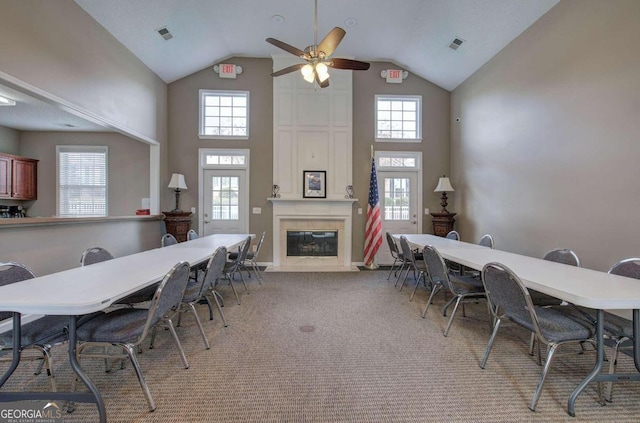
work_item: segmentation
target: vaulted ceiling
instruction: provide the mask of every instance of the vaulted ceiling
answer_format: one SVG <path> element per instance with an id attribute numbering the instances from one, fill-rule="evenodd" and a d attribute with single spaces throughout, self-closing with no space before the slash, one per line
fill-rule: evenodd
<path id="1" fill-rule="evenodd" d="M 454 89 L 557 3 L 560 0 L 318 0 L 318 39 L 322 39 L 333 27 L 338 26 L 346 30 L 346 35 L 332 56 L 369 61 L 390 61 L 447 90 Z M 74 0 L 82 8 L 162 79 L 170 83 L 233 56 L 262 57 L 285 53 L 264 40 L 270 36 L 302 49 L 314 42 L 314 0 Z M 30 98 L 7 87 L 0 86 L 0 93 L 15 99 L 22 98 L 16 107 L 0 107 L 0 125 L 22 130 L 73 130 L 96 131 L 105 129 L 55 108 L 36 98 Z M 465 41 L 456 51 L 448 47 L 456 37 Z M 174 37 L 166 40 L 156 31 L 166 27 Z"/>
<path id="2" fill-rule="evenodd" d="M 554 0 L 318 0 L 318 40 L 336 26 L 344 28 L 347 33 L 333 57 L 347 57 L 367 61 L 390 61 L 448 90 L 455 88 L 558 2 Z M 167 83 L 177 80 L 232 56 L 266 57 L 283 52 L 264 41 L 272 37 L 302 49 L 314 42 L 314 0 L 74 0 Z M 173 36 L 172 40 L 165 40 L 156 31 L 165 26 Z M 465 41 L 455 52 L 448 47 L 456 36 Z"/>

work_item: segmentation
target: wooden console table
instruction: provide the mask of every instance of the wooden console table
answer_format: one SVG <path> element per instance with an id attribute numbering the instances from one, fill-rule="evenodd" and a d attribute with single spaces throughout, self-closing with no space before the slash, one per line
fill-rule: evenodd
<path id="1" fill-rule="evenodd" d="M 178 242 L 183 242 L 187 240 L 187 233 L 190 229 L 191 221 L 191 212 L 172 212 L 162 212 L 165 216 L 166 231 L 177 239 Z"/>
<path id="2" fill-rule="evenodd" d="M 453 230 L 454 223 L 455 221 L 454 217 L 457 213 L 447 213 L 440 212 L 438 213 L 430 213 L 433 217 L 433 231 L 435 236 L 445 237 L 449 232 Z"/>

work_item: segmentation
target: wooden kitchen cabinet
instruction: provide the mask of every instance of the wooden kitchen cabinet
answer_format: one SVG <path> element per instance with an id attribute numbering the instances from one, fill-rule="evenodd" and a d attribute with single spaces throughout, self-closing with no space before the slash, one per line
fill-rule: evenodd
<path id="1" fill-rule="evenodd" d="M 0 198 L 9 198 L 17 200 L 33 200 L 37 199 L 37 160 L 8 154 L 0 153 Z"/>

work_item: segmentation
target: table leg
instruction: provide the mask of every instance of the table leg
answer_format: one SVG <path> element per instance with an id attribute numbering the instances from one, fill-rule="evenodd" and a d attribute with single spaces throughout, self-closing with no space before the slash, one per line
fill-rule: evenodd
<path id="1" fill-rule="evenodd" d="M 77 316 L 70 316 L 69 333 L 69 360 L 72 368 L 79 378 L 89 389 L 91 393 L 75 392 L 0 392 L 0 402 L 6 402 L 26 400 L 34 401 L 37 400 L 61 400 L 83 402 L 91 402 L 97 405 L 101 423 L 107 423 L 106 410 L 102 398 L 94 384 L 83 372 L 78 362 L 76 355 L 76 336 Z M 18 366 L 20 359 L 22 345 L 21 344 L 21 314 L 13 312 L 13 344 L 12 361 L 9 368 L 0 379 L 0 387 L 2 387 L 13 373 Z"/>
<path id="2" fill-rule="evenodd" d="M 83 371 L 77 359 L 76 352 L 76 330 L 77 316 L 70 316 L 69 331 L 69 358 L 70 364 L 77 376 L 88 388 L 93 395 L 94 398 L 97 405 L 101 423 L 107 423 L 106 413 L 106 409 L 102 398 L 96 387 L 93 383 Z"/>
<path id="3" fill-rule="evenodd" d="M 13 343 L 12 360 L 11 364 L 9 368 L 4 374 L 0 380 L 0 387 L 2 387 L 13 373 L 18 366 L 20 360 L 21 350 L 21 314 L 14 311 L 13 316 Z"/>
<path id="4" fill-rule="evenodd" d="M 634 363 L 636 368 L 640 373 L 640 309 L 633 309 L 633 339 L 634 359 Z"/>
<path id="5" fill-rule="evenodd" d="M 568 402 L 568 414 L 573 417 L 575 417 L 575 402 L 577 398 L 590 382 L 591 382 L 599 375 L 603 365 L 604 359 L 604 311 L 600 309 L 597 312 L 596 333 L 597 349 L 597 356 L 596 363 L 593 370 L 591 372 L 576 388 L 569 397 Z"/>

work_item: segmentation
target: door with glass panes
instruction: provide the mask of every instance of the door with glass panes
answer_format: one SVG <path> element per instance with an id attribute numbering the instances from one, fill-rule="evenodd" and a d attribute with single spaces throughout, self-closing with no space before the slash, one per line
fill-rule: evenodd
<path id="1" fill-rule="evenodd" d="M 376 263 L 386 265 L 394 262 L 389 250 L 385 234 L 387 231 L 393 233 L 418 233 L 419 227 L 418 223 L 417 190 L 417 172 L 393 171 L 378 171 L 378 182 L 379 194 L 382 217 L 383 243 L 376 256 Z"/>
<path id="2" fill-rule="evenodd" d="M 216 170 L 204 170 L 203 217 L 203 230 L 205 236 L 217 233 L 248 233 L 248 216 L 246 200 L 246 171 L 242 169 Z"/>

